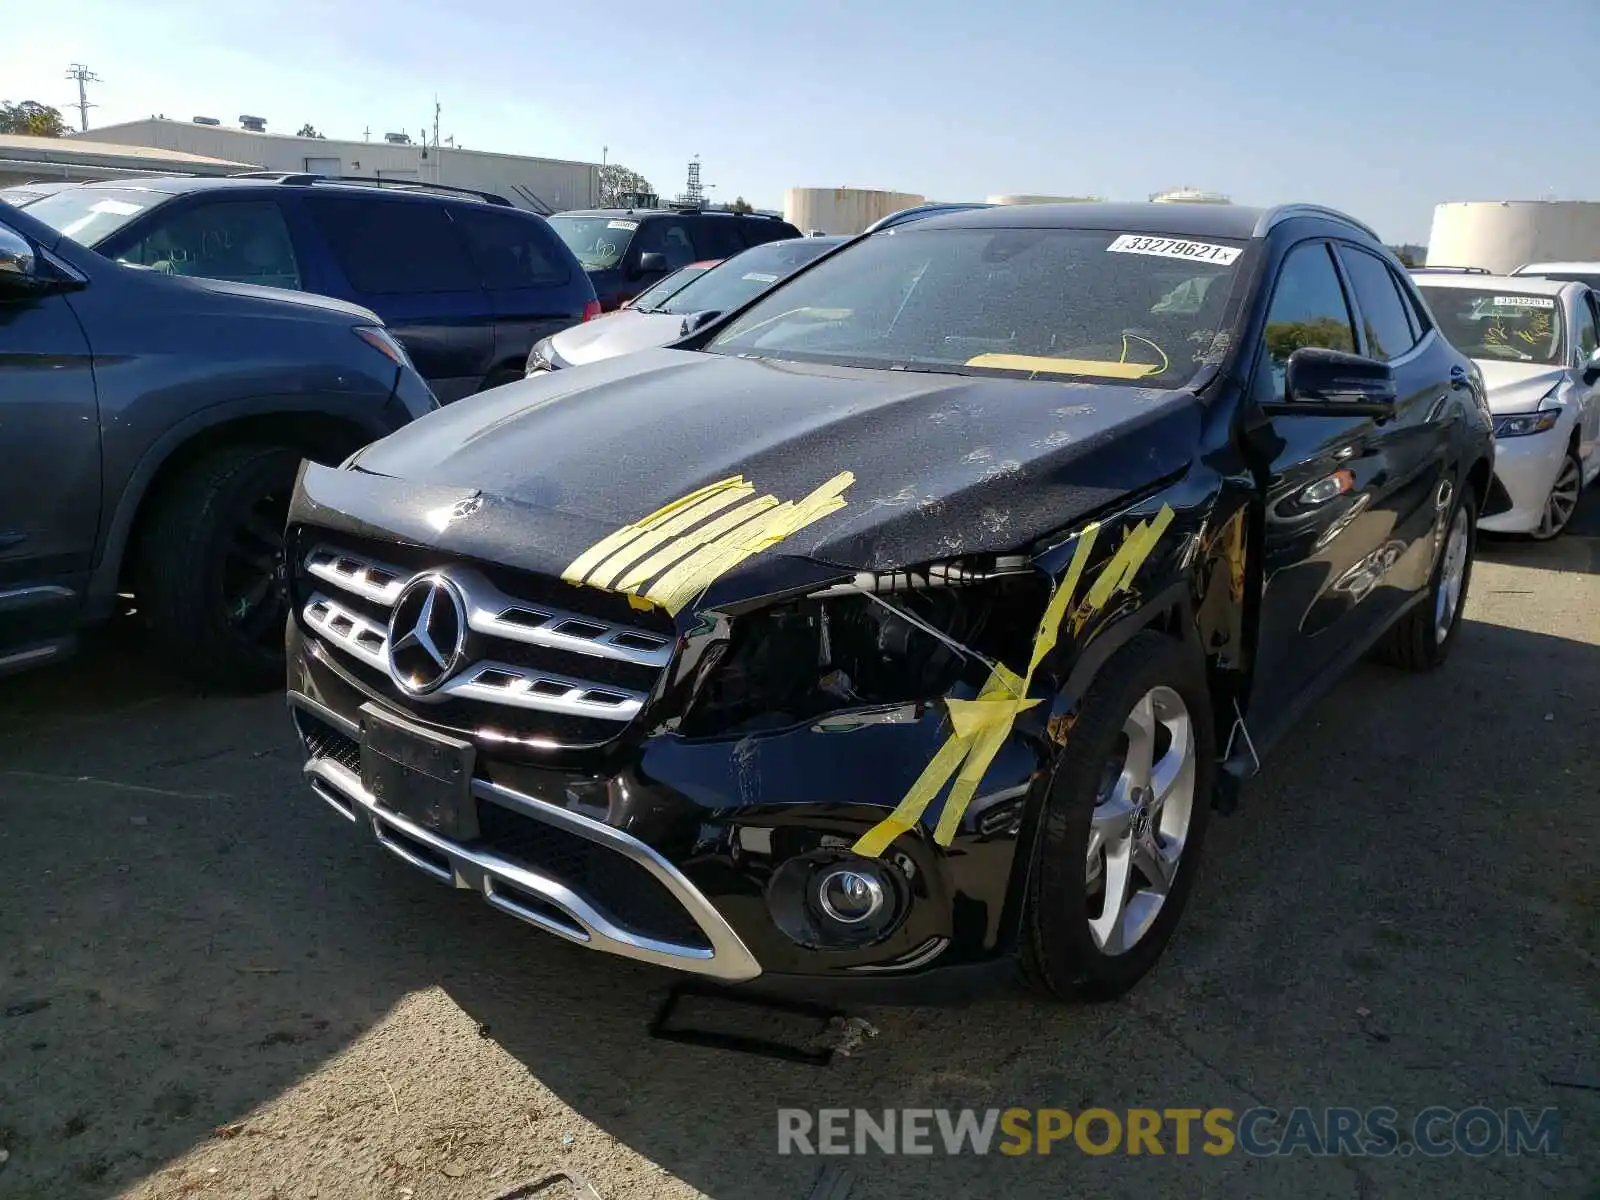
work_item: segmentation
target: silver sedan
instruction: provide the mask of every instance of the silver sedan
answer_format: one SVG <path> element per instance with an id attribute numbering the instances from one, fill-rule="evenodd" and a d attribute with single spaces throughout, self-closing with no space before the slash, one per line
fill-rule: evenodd
<path id="1" fill-rule="evenodd" d="M 1528 535 L 1541 540 L 1558 537 L 1570 522 L 1583 489 L 1600 474 L 1600 299 L 1585 283 L 1526 277 L 1499 277 L 1481 273 L 1417 273 L 1416 280 L 1442 333 L 1480 367 L 1494 419 L 1497 446 L 1495 476 L 1511 500 L 1511 508 L 1479 523 L 1484 530 Z"/>

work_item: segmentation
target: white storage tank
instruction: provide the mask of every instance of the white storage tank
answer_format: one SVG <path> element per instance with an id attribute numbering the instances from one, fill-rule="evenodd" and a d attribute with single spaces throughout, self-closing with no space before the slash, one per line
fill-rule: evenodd
<path id="1" fill-rule="evenodd" d="M 1181 188 L 1149 195 L 1149 201 L 1155 203 L 1194 203 L 1231 204 L 1231 197 L 1221 193 L 1204 191 L 1191 188 Z"/>
<path id="2" fill-rule="evenodd" d="M 1479 266 L 1496 273 L 1507 273 L 1526 263 L 1544 261 L 1600 261 L 1600 201 L 1482 201 L 1441 203 L 1435 207 L 1426 258 L 1429 266 Z"/>
<path id="3" fill-rule="evenodd" d="M 987 196 L 987 204 L 999 205 L 1078 203 L 1087 203 L 1102 202 L 1104 198 L 1095 196 L 1073 196 L 1034 194 L 1001 194 Z"/>
<path id="4" fill-rule="evenodd" d="M 892 213 L 927 202 L 922 195 L 882 190 L 847 188 L 790 188 L 785 195 L 784 218 L 802 232 L 819 231 L 831 235 L 853 235 Z"/>

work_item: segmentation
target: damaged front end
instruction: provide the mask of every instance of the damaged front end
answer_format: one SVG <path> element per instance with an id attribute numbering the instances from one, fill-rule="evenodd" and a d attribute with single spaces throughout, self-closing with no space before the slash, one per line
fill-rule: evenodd
<path id="1" fill-rule="evenodd" d="M 398 857 L 444 882 L 477 890 L 502 911 L 574 942 L 725 981 L 801 991 L 847 981 L 1007 969 L 1027 811 L 1048 780 L 1064 715 L 1053 703 L 1087 615 L 1125 588 L 1173 515 L 1169 508 L 1098 543 L 1093 524 L 1037 555 L 979 553 L 887 572 L 845 571 L 809 554 L 772 551 L 674 611 L 625 593 L 572 581 L 564 551 L 543 566 L 524 535 L 530 514 L 488 498 L 464 503 L 389 482 L 308 466 L 291 511 L 290 697 L 314 790 Z M 514 543 L 523 548 L 514 567 L 483 551 Z"/>

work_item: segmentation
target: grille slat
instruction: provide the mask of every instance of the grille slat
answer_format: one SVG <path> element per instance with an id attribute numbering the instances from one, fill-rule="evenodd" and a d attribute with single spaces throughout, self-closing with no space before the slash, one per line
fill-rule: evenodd
<path id="1" fill-rule="evenodd" d="M 594 735 L 576 739 L 586 744 L 607 740 L 638 715 L 676 649 L 675 632 L 658 614 L 636 614 L 658 625 L 616 621 L 617 605 L 627 599 L 538 577 L 510 578 L 506 569 L 476 563 L 440 564 L 416 547 L 346 548 L 318 539 L 302 561 L 304 574 L 317 582 L 303 608 L 304 623 L 328 645 L 380 675 L 384 688 L 409 707 L 417 698 L 402 695 L 389 676 L 387 615 L 413 576 L 428 571 L 446 574 L 465 596 L 470 658 L 462 670 L 425 699 L 429 707 L 458 701 L 548 714 L 554 718 L 595 724 Z"/>

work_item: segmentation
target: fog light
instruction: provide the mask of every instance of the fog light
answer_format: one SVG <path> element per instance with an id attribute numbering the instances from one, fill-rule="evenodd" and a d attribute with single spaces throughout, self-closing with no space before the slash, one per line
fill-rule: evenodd
<path id="1" fill-rule="evenodd" d="M 779 866 L 767 885 L 767 903 L 775 925 L 794 941 L 809 948 L 845 950 L 879 943 L 895 931 L 909 909 L 910 891 L 906 878 L 891 864 L 860 858 L 827 848 L 790 858 Z"/>
<path id="2" fill-rule="evenodd" d="M 826 916 L 841 923 L 853 925 L 869 920 L 879 912 L 885 901 L 884 887 L 875 877 L 847 868 L 841 868 L 826 872 L 817 885 L 816 896 L 818 906 Z"/>

